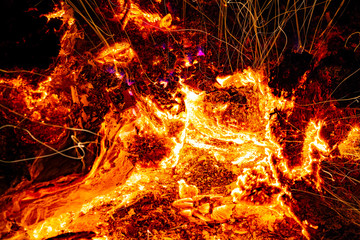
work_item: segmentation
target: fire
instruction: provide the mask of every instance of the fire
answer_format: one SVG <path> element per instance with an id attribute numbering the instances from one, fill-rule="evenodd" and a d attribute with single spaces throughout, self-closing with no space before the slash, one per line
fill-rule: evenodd
<path id="1" fill-rule="evenodd" d="M 59 19 L 62 23 L 58 31 L 61 42 L 58 58 L 49 69 L 36 71 L 5 71 L 0 80 L 0 104 L 4 119 L 0 131 L 11 129 L 35 156 L 0 160 L 2 164 L 28 163 L 29 176 L 10 187 L 0 197 L 2 208 L 0 237 L 15 239 L 122 239 L 137 238 L 142 239 L 227 238 L 240 239 L 255 238 L 264 239 L 284 230 L 284 236 L 312 239 L 325 228 L 320 216 L 314 217 L 302 208 L 311 204 L 301 194 L 319 197 L 325 204 L 327 199 L 336 200 L 357 212 L 355 202 L 345 201 L 339 190 L 343 180 L 357 182 L 356 170 L 345 173 L 341 170 L 358 164 L 360 129 L 349 117 L 357 110 L 340 108 L 332 97 L 335 90 L 320 91 L 322 84 L 312 79 L 311 70 L 303 72 L 294 86 L 275 89 L 271 71 L 265 60 L 277 43 L 279 36 L 264 37 L 251 27 L 243 42 L 242 51 L 237 60 L 253 60 L 255 65 L 232 69 L 234 60 L 227 51 L 226 64 L 217 66 L 212 47 L 205 48 L 205 44 L 219 41 L 217 48 L 228 51 L 235 39 L 223 46 L 225 40 L 231 35 L 227 25 L 219 22 L 219 36 L 211 40 L 198 38 L 203 32 L 183 28 L 186 22 L 169 2 L 162 10 L 160 1 L 155 1 L 146 11 L 142 2 L 118 0 L 107 5 L 101 0 L 92 7 L 91 3 L 85 16 L 73 2 L 61 2 L 52 12 L 43 14 L 48 20 Z M 96 46 L 86 45 L 83 31 L 74 14 L 74 9 L 102 41 Z M 46 175 L 47 164 L 77 169 L 63 172 L 58 175 Z M 315 71 L 326 54 L 310 52 L 316 56 Z M 254 56 L 246 52 L 245 45 L 254 47 Z M 219 4 L 219 8 L 229 9 L 233 2 Z M 288 9 L 282 14 L 297 13 L 297 9 Z M 107 34 L 115 27 L 119 36 Z M 216 25 L 211 19 L 203 15 L 210 25 Z M 260 28 L 260 22 L 255 22 L 249 26 Z M 302 51 L 307 45 L 299 40 Z M 145 48 L 151 41 L 155 44 L 150 48 Z M 263 40 L 264 51 L 258 45 Z M 187 3 L 195 11 L 201 10 Z M 97 19 L 91 17 L 92 12 L 96 13 Z M 258 17 L 252 15 L 252 22 Z M 231 71 L 226 69 L 229 62 Z"/>
<path id="2" fill-rule="evenodd" d="M 101 52 L 99 54 L 97 58 L 97 61 L 102 64 L 108 63 L 112 63 L 115 65 L 124 65 L 126 66 L 134 57 L 134 52 L 131 48 L 130 44 L 129 44 L 125 42 L 123 43 L 115 43 L 114 46 L 113 46 L 106 48 Z"/>

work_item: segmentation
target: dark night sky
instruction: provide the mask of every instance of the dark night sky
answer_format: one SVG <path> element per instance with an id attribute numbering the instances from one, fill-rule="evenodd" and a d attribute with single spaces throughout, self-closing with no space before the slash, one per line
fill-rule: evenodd
<path id="1" fill-rule="evenodd" d="M 48 23 L 46 17 L 40 17 L 41 14 L 51 10 L 51 1 L 47 1 L 37 2 L 29 0 L 10 0 L 5 1 L 0 1 L 0 26 L 1 30 L 0 41 L 0 69 L 9 69 L 16 67 L 30 70 L 35 67 L 43 68 L 47 68 L 52 61 L 52 57 L 56 57 L 59 50 L 59 40 L 53 30 L 59 27 L 60 22 L 55 20 Z M 37 10 L 28 10 L 36 6 Z"/>

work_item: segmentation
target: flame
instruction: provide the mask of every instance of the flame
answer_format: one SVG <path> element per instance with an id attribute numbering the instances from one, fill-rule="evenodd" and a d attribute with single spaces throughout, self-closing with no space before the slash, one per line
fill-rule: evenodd
<path id="1" fill-rule="evenodd" d="M 116 43 L 112 46 L 111 47 L 107 47 L 102 51 L 99 53 L 96 59 L 99 63 L 103 64 L 107 63 L 107 64 L 111 63 L 115 65 L 125 66 L 133 59 L 135 54 L 133 50 L 131 48 L 130 44 L 126 42 L 122 42 L 124 43 Z"/>

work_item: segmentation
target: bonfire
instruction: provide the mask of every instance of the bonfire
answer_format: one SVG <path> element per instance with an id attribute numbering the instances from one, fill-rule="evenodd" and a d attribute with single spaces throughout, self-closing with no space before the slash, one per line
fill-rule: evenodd
<path id="1" fill-rule="evenodd" d="M 360 182 L 359 159 L 360 154 L 359 93 L 359 45 L 360 9 L 356 0 L 253 1 L 199 0 L 194 1 L 128 0 L 59 0 L 34 3 L 26 1 L 20 6 L 12 2 L 3 4 L 4 39 L 0 41 L 0 213 L 0 239 L 89 239 L 93 240 L 118 239 L 360 239 Z"/>

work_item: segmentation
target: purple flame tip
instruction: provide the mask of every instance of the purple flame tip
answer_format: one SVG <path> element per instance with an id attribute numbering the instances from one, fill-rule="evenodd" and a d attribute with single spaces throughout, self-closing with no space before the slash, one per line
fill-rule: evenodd
<path id="1" fill-rule="evenodd" d="M 135 82 L 135 81 L 130 79 L 126 79 L 126 82 L 128 85 L 129 86 L 133 85 Z"/>
<path id="2" fill-rule="evenodd" d="M 201 48 L 199 48 L 197 55 L 198 56 L 205 56 L 205 55 Z"/>
<path id="3" fill-rule="evenodd" d="M 113 68 L 115 67 L 109 67 L 105 70 L 108 70 L 106 71 L 112 74 L 113 74 L 117 71 Z"/>

